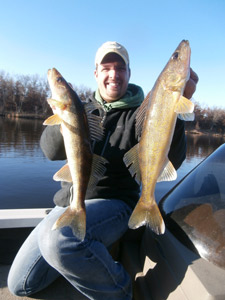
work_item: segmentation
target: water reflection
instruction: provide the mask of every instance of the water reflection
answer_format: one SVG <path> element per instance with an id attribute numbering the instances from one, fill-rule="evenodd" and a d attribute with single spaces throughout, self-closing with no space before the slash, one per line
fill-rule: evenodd
<path id="1" fill-rule="evenodd" d="M 0 178 L 1 191 L 0 198 L 0 209 L 11 208 L 54 207 L 52 199 L 55 192 L 60 188 L 60 184 L 52 179 L 53 174 L 65 163 L 61 161 L 51 162 L 45 157 L 40 148 L 39 142 L 41 134 L 44 129 L 43 120 L 16 119 L 0 118 L 0 169 L 1 167 Z M 176 181 L 158 183 L 156 190 L 157 194 L 156 197 L 157 201 L 182 178 L 192 169 L 207 156 L 215 150 L 220 145 L 224 143 L 224 139 L 220 137 L 201 135 L 187 135 L 188 148 L 187 149 L 187 158 L 178 171 L 178 177 Z"/>
<path id="2" fill-rule="evenodd" d="M 37 120 L 19 119 L 17 120 L 5 118 L 0 118 L 0 129 L 1 127 L 0 136 L 0 157 L 7 157 L 13 153 L 19 156 L 43 156 L 42 152 L 39 146 L 39 142 L 41 134 L 44 128 L 42 120 Z"/>
<path id="3" fill-rule="evenodd" d="M 52 179 L 53 174 L 65 163 L 61 161 L 54 162 L 50 161 L 45 157 L 40 148 L 39 142 L 41 134 L 44 129 L 43 122 L 42 120 L 36 120 L 20 119 L 16 120 L 4 118 L 0 118 L 0 164 L 1 168 L 0 177 L 1 192 L 0 197 L 0 209 L 17 208 L 31 208 L 54 207 L 53 196 L 60 187 L 60 184 Z"/>
<path id="4" fill-rule="evenodd" d="M 224 143 L 225 139 L 223 136 L 210 135 L 209 133 L 208 135 L 202 134 L 187 134 L 187 145 L 188 143 L 187 152 L 187 161 L 188 161 L 194 157 L 203 158 L 207 157 L 209 155 L 222 144 Z"/>
<path id="5" fill-rule="evenodd" d="M 166 193 L 173 187 L 188 173 L 194 168 L 203 160 L 222 144 L 223 144 L 225 139 L 220 136 L 209 135 L 197 134 L 186 134 L 187 138 L 187 152 L 185 160 L 177 172 L 177 178 L 175 181 L 163 182 L 157 183 L 156 188 L 156 201 L 159 202 Z"/>

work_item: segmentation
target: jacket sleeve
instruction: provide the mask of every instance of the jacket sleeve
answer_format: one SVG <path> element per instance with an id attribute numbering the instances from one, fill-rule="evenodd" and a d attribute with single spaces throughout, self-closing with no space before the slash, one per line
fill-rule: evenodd
<path id="1" fill-rule="evenodd" d="M 185 134 L 184 121 L 177 119 L 177 121 L 173 137 L 169 153 L 168 155 L 169 159 L 172 163 L 176 170 L 177 169 L 179 168 L 186 157 L 186 147 L 187 149 L 186 142 L 186 138 Z"/>
<path id="2" fill-rule="evenodd" d="M 60 131 L 60 125 L 56 125 L 52 126 L 47 126 L 43 132 L 41 136 L 40 143 L 41 148 L 46 157 L 51 160 L 65 160 L 66 156 L 64 144 L 63 137 Z"/>

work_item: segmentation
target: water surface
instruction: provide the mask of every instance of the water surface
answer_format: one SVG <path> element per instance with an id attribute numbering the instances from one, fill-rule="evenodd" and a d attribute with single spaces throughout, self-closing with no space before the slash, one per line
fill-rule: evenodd
<path id="1" fill-rule="evenodd" d="M 41 134 L 45 127 L 42 120 L 38 120 L 18 119 L 18 120 L 3 118 L 0 117 L 0 205 L 0 209 L 19 208 L 37 208 L 54 207 L 53 196 L 60 187 L 60 183 L 54 181 L 52 178 L 54 174 L 65 162 L 63 161 L 51 161 L 46 158 L 40 148 L 39 142 Z M 158 183 L 156 191 L 158 200 L 175 184 L 192 169 L 224 142 L 223 138 L 210 136 L 188 135 L 187 138 L 188 143 L 187 156 L 185 161 L 178 171 L 178 180 L 171 182 L 166 182 Z"/>
<path id="2" fill-rule="evenodd" d="M 11 208 L 32 208 L 53 207 L 53 195 L 60 187 L 60 183 L 53 181 L 52 177 L 55 172 L 65 163 L 61 161 L 50 161 L 45 157 L 40 148 L 39 143 L 40 137 L 44 127 L 41 120 L 31 120 L 23 119 L 15 120 L 3 118 L 0 118 L 0 170 L 1 168 L 0 177 L 0 209 Z"/>

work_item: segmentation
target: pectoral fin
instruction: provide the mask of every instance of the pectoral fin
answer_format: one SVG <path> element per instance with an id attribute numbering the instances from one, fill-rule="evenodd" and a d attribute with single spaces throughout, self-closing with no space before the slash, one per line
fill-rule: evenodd
<path id="1" fill-rule="evenodd" d="M 65 110 L 66 106 L 63 102 L 62 102 L 51 98 L 47 99 L 47 101 L 53 110 L 53 107 L 56 107 L 62 110 Z"/>
<path id="2" fill-rule="evenodd" d="M 194 121 L 195 117 L 195 114 L 193 113 L 188 113 L 186 114 L 178 114 L 178 118 L 181 120 L 186 121 Z"/>
<path id="3" fill-rule="evenodd" d="M 192 113 L 194 110 L 194 106 L 193 102 L 192 102 L 188 99 L 183 96 L 181 96 L 176 106 L 175 111 L 175 112 L 179 114 L 179 113 L 183 114 L 181 113 Z"/>
<path id="4" fill-rule="evenodd" d="M 180 96 L 180 98 L 175 108 L 175 112 L 178 114 L 178 118 L 185 121 L 193 121 L 194 119 L 194 115 L 193 110 L 194 112 L 194 106 L 193 102 L 183 96 Z"/>

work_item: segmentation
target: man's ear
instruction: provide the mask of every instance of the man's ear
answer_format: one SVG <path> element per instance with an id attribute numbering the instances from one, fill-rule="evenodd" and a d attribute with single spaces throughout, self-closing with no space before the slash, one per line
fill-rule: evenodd
<path id="1" fill-rule="evenodd" d="M 129 80 L 131 76 L 131 70 L 129 66 Z"/>
<path id="2" fill-rule="evenodd" d="M 96 68 L 94 71 L 94 75 L 97 80 L 98 75 L 97 67 L 97 65 Z"/>

